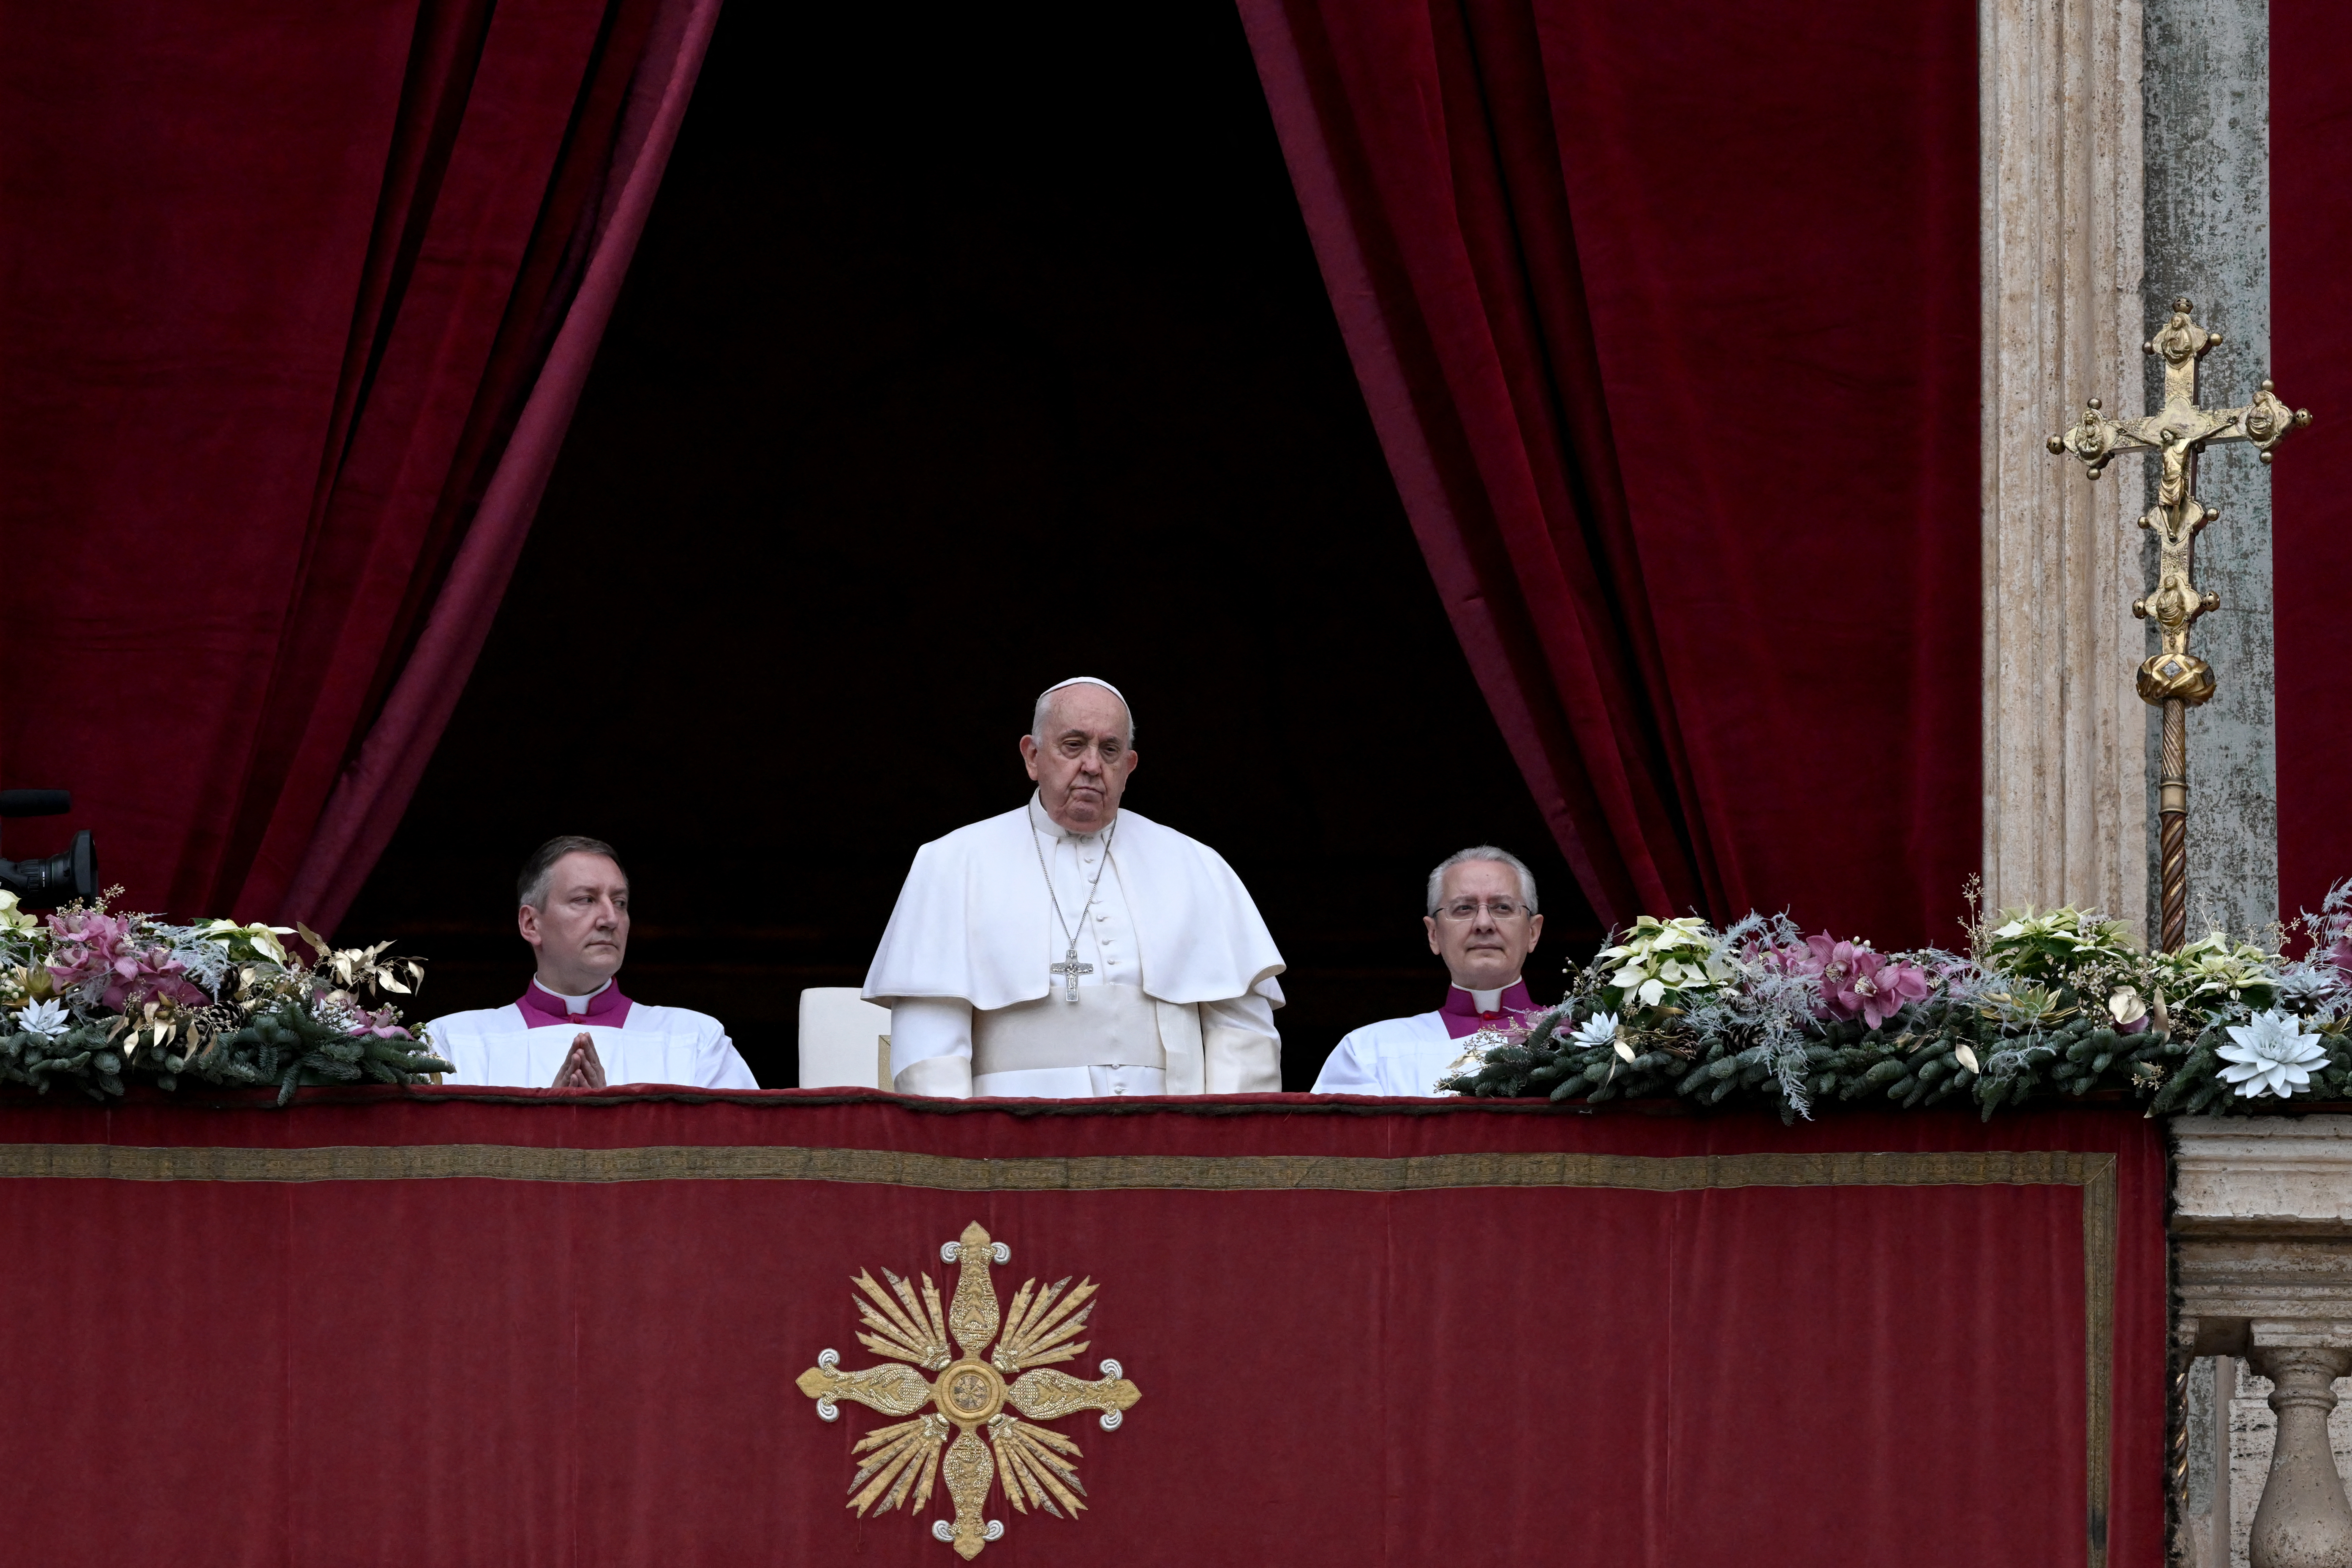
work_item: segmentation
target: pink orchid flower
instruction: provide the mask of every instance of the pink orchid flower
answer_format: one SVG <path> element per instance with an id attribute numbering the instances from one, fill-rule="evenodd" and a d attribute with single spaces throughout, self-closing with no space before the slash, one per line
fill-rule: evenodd
<path id="1" fill-rule="evenodd" d="M 1868 1027 L 1879 1028 L 1907 1003 L 1924 1001 L 1929 993 L 1928 976 L 1920 967 L 1879 954 L 1864 944 L 1835 940 L 1824 931 L 1806 939 L 1820 969 L 1823 1016 L 1843 1019 L 1863 1018 Z"/>
<path id="2" fill-rule="evenodd" d="M 104 975 L 108 978 L 100 1000 L 110 1009 L 136 1013 L 149 1001 L 202 1007 L 211 999 L 186 976 L 185 967 L 161 946 L 139 947 L 132 940 L 130 919 L 85 911 L 49 916 L 51 933 L 59 943 L 47 964 L 56 987 L 63 992 Z"/>
<path id="3" fill-rule="evenodd" d="M 409 1031 L 394 1021 L 394 1008 L 390 1005 L 372 1012 L 363 1008 L 358 1011 L 360 1025 L 352 1032 L 356 1037 L 368 1037 L 413 1039 Z"/>

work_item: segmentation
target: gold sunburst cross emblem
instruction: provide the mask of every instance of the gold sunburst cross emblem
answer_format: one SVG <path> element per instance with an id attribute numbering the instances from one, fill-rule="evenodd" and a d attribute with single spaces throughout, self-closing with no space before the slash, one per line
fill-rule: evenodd
<path id="1" fill-rule="evenodd" d="M 983 1519 L 991 1486 L 1001 1469 L 1006 1499 L 1021 1513 L 1033 1502 L 1058 1518 L 1080 1512 L 1084 1490 L 1072 1462 L 1082 1456 L 1076 1442 L 1037 1423 L 1097 1409 L 1102 1428 L 1113 1431 L 1141 1394 L 1115 1361 L 1100 1361 L 1101 1378 L 1090 1381 L 1051 1369 L 1051 1363 L 1074 1360 L 1088 1347 L 1080 1342 L 1097 1288 L 1088 1279 L 1071 1289 L 1067 1277 L 1040 1291 L 1034 1278 L 1024 1284 L 1001 1316 L 990 1268 L 1009 1262 L 1010 1249 L 974 1221 L 940 1256 L 960 1268 L 954 1297 L 943 1315 L 939 1290 L 926 1273 L 919 1288 L 884 1268 L 887 1293 L 863 1271 L 855 1279 L 862 1345 L 888 1361 L 869 1368 L 845 1373 L 831 1348 L 796 1383 L 824 1421 L 837 1420 L 839 1401 L 857 1402 L 887 1415 L 922 1415 L 869 1432 L 852 1450 L 866 1460 L 851 1482 L 848 1504 L 861 1518 L 907 1504 L 911 1513 L 928 1507 L 935 1479 L 943 1477 L 955 1510 L 954 1521 L 934 1521 L 932 1533 L 969 1561 L 1004 1532 L 1002 1521 Z"/>

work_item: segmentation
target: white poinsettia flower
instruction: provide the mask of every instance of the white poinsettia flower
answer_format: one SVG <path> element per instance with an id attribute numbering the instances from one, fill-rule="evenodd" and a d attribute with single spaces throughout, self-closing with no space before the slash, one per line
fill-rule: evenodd
<path id="1" fill-rule="evenodd" d="M 43 1000 L 29 1005 L 20 1011 L 16 1021 L 18 1031 L 37 1035 L 46 1040 L 54 1039 L 65 1034 L 73 1021 L 61 1005 L 53 1000 Z"/>
<path id="2" fill-rule="evenodd" d="M 259 922 L 243 925 L 225 919 L 215 919 L 197 928 L 206 936 L 224 943 L 231 943 L 242 938 L 256 954 L 268 958 L 283 967 L 289 966 L 288 956 L 278 937 L 294 933 L 294 928 L 272 926 Z"/>
<path id="3" fill-rule="evenodd" d="M 2300 1019 L 2276 1009 L 2256 1014 L 2248 1024 L 2229 1026 L 2227 1032 L 2233 1043 L 2219 1048 L 2218 1056 L 2232 1064 L 2221 1071 L 2222 1079 L 2238 1085 L 2238 1094 L 2250 1099 L 2270 1093 L 2284 1099 L 2309 1084 L 2311 1068 L 2326 1060 L 2326 1053 L 2321 1035 L 2303 1032 Z"/>
<path id="4" fill-rule="evenodd" d="M 1643 982 L 1637 993 L 1644 1005 L 1658 1005 L 1662 1001 L 1665 987 L 1661 980 L 1653 978 Z"/>
<path id="5" fill-rule="evenodd" d="M 1580 1049 L 1594 1048 L 1609 1045 L 1615 1039 L 1620 1026 L 1620 1018 L 1615 1013 L 1598 1013 L 1575 1027 L 1570 1037 L 1571 1047 Z"/>

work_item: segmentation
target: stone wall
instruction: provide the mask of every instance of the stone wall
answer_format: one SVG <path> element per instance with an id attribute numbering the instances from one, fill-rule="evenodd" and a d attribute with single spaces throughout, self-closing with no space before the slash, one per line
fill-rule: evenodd
<path id="1" fill-rule="evenodd" d="M 2151 332 L 2179 295 L 2196 301 L 2199 321 L 2224 337 L 2200 365 L 2200 404 L 2246 402 L 2270 370 L 2267 0 L 2143 0 L 2144 317 Z M 2197 583 L 2221 595 L 2221 607 L 2198 622 L 2190 646 L 2216 669 L 2218 694 L 2190 716 L 2190 934 L 2216 926 L 2252 935 L 2278 918 L 2270 478 L 2247 447 L 2215 447 L 2203 460 L 2196 492 L 2222 513 L 2196 543 Z M 2151 797 L 2158 769 L 2159 721 L 2147 710 L 2146 773 Z M 2146 355 L 2145 407 L 2162 403 L 2161 362 Z M 2156 465 L 2142 458 L 2139 475 L 2123 477 L 2153 505 Z M 2155 812 L 2151 798 L 2147 847 L 2150 900 L 2157 895 Z M 2154 580 L 2155 541 L 2144 540 L 2142 583 Z M 2151 621 L 2142 658 L 2158 646 Z"/>

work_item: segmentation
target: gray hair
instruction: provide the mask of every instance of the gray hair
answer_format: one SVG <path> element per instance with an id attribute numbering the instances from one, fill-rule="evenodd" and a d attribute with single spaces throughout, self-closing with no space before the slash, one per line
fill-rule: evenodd
<path id="1" fill-rule="evenodd" d="M 591 854 L 611 859 L 626 881 L 627 874 L 611 846 L 599 839 L 577 835 L 563 835 L 549 839 L 536 849 L 523 866 L 517 882 L 519 904 L 543 910 L 550 890 L 553 868 L 564 856 L 574 853 Z"/>
<path id="2" fill-rule="evenodd" d="M 1535 880 L 1527 864 L 1509 852 L 1490 845 L 1481 845 L 1461 850 L 1448 857 L 1431 872 L 1427 883 L 1426 913 L 1433 917 L 1440 908 L 1444 874 L 1453 868 L 1472 862 L 1491 862 L 1505 865 L 1515 872 L 1519 884 L 1522 900 L 1531 915 L 1540 911 Z"/>
<path id="3" fill-rule="evenodd" d="M 1047 744 L 1046 723 L 1055 698 L 1071 688 L 1068 684 L 1048 689 L 1037 698 L 1033 712 L 1031 737 L 1041 749 Z M 1100 686 L 1093 680 L 1072 683 L 1097 685 L 1097 689 L 1108 691 L 1119 700 L 1128 716 L 1126 744 L 1130 751 L 1135 747 L 1136 727 L 1131 708 L 1121 694 Z"/>

